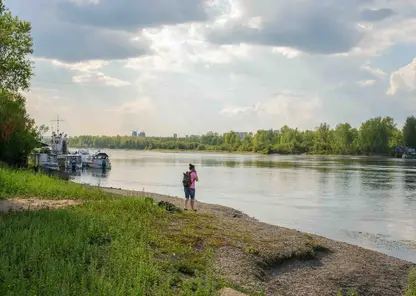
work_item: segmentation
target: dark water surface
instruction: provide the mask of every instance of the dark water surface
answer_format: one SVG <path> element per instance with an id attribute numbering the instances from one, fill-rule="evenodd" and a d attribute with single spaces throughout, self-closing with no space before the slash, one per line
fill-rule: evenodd
<path id="1" fill-rule="evenodd" d="M 186 170 L 189 163 L 195 163 L 201 181 L 197 185 L 197 199 L 209 203 L 219 204 L 236 208 L 264 222 L 296 229 L 359 245 L 411 261 L 416 262 L 416 161 L 383 158 L 306 156 L 274 156 L 188 153 L 164 153 L 137 151 L 108 150 L 112 164 L 112 170 L 105 173 L 94 170 L 88 170 L 73 177 L 76 182 L 127 189 L 142 190 L 177 196 L 183 196 L 182 179 L 182 172 Z"/>

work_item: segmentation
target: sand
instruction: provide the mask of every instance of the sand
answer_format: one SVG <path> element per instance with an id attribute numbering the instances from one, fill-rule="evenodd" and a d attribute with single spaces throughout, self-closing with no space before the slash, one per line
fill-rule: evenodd
<path id="1" fill-rule="evenodd" d="M 18 211 L 38 210 L 43 209 L 56 209 L 76 205 L 82 204 L 82 201 L 68 200 L 40 200 L 32 198 L 33 199 L 18 199 L 4 200 L 0 200 L 0 213 L 4 213 Z"/>

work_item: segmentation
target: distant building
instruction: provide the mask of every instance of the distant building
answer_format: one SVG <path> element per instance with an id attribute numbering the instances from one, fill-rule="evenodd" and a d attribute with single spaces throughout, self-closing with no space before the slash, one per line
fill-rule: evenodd
<path id="1" fill-rule="evenodd" d="M 173 136 L 173 137 L 176 141 L 177 138 L 177 136 L 176 132 Z"/>
<path id="2" fill-rule="evenodd" d="M 244 132 L 235 132 L 238 137 L 239 135 L 240 139 L 245 139 L 243 138 L 247 135 L 251 135 L 252 137 L 252 133 Z"/>
<path id="3" fill-rule="evenodd" d="M 138 136 L 137 131 L 132 131 L 132 137 L 137 137 Z"/>
<path id="4" fill-rule="evenodd" d="M 142 132 L 139 133 L 138 136 L 139 137 L 145 138 L 146 137 L 146 133 L 142 131 Z"/>

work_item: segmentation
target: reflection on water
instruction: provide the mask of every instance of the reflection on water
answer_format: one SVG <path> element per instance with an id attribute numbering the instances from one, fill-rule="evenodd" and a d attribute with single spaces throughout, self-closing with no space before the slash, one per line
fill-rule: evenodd
<path id="1" fill-rule="evenodd" d="M 75 172 L 70 172 L 70 177 L 77 182 L 99 186 L 106 186 L 101 184 L 104 182 L 105 184 L 110 176 L 111 172 L 111 170 L 87 168 L 86 168 L 82 170 L 78 170 L 74 173 Z"/>
<path id="2" fill-rule="evenodd" d="M 113 169 L 106 171 L 89 169 L 72 175 L 74 181 L 88 184 L 146 191 L 178 196 L 182 196 L 182 172 L 186 170 L 190 162 L 196 165 L 200 179 L 197 185 L 197 200 L 230 206 L 241 210 L 265 222 L 302 230 L 349 242 L 387 253 L 391 255 L 416 262 L 416 253 L 414 248 L 408 248 L 416 239 L 416 162 L 411 160 L 391 159 L 371 157 L 280 156 L 244 155 L 221 154 L 167 153 L 109 150 Z M 390 247 L 404 241 L 411 244 L 400 244 L 400 251 Z M 366 233 L 366 235 L 351 235 L 351 233 Z"/>
<path id="3" fill-rule="evenodd" d="M 416 172 L 407 170 L 406 170 L 402 173 L 404 173 L 404 185 L 406 190 L 410 192 L 415 191 L 416 189 Z"/>

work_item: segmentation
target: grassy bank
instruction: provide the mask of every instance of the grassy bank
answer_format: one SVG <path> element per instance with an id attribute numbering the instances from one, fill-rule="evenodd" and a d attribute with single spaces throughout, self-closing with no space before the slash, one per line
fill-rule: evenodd
<path id="1" fill-rule="evenodd" d="M 12 197 L 37 198 L 42 199 L 62 199 L 66 198 L 73 199 L 102 200 L 100 199 L 112 198 L 109 194 L 104 193 L 97 188 L 87 188 L 81 185 L 48 177 L 48 176 L 40 174 L 35 175 L 30 171 L 26 171 L 22 170 L 18 171 L 14 171 L 0 168 L 0 199 Z"/>
<path id="2" fill-rule="evenodd" d="M 26 172 L 0 169 L 0 197 L 4 199 L 35 198 L 46 200 L 73 199 L 83 201 L 82 205 L 52 210 L 26 211 L 0 214 L 0 295 L 216 295 L 223 286 L 230 286 L 251 295 L 280 295 L 280 288 L 283 295 L 305 295 L 292 288 L 297 285 L 302 289 L 313 283 L 328 292 L 319 295 L 336 295 L 337 291 L 349 291 L 350 286 L 364 293 L 369 285 L 386 285 L 387 290 L 403 280 L 402 290 L 404 294 L 407 268 L 403 276 L 394 266 L 408 266 L 377 254 L 295 231 L 257 222 L 237 211 L 227 208 L 199 203 L 200 213 L 175 211 L 171 212 L 157 205 L 158 196 L 138 198 L 126 191 L 111 189 L 105 191 Z M 415 296 L 415 272 L 409 276 L 408 296 Z M 384 274 L 378 270 L 381 266 L 394 269 L 395 277 L 388 273 Z M 181 205 L 183 200 L 159 196 L 177 205 Z M 353 274 L 350 270 L 373 275 L 368 277 Z M 335 282 L 328 281 L 324 274 L 331 275 Z M 315 265 L 323 270 L 307 267 Z"/>
<path id="3" fill-rule="evenodd" d="M 149 202 L 136 199 L 101 201 L 89 202 L 82 206 L 62 210 L 16 213 L 3 216 L 0 223 L 0 246 L 2 250 L 0 257 L 0 295 L 182 295 L 211 295 L 218 286 L 211 276 L 209 265 L 209 252 L 198 252 L 189 245 L 168 238 L 160 233 L 159 228 L 166 218 L 166 213 Z"/>
<path id="4" fill-rule="evenodd" d="M 37 197 L 46 199 L 73 198 L 87 201 L 81 206 L 50 211 L 22 212 L 0 214 L 0 295 L 212 295 L 219 287 L 219 282 L 212 277 L 210 262 L 211 251 L 209 247 L 200 250 L 193 248 L 191 240 L 184 241 L 172 235 L 166 230 L 175 216 L 160 208 L 148 199 L 127 198 L 121 199 L 95 189 L 88 189 L 78 185 L 48 178 L 44 176 L 35 176 L 30 173 L 0 170 L 0 185 L 2 197 Z M 186 214 L 176 214 L 177 218 L 187 219 Z"/>

